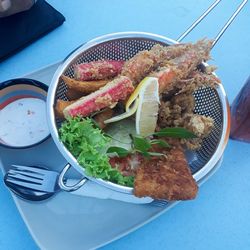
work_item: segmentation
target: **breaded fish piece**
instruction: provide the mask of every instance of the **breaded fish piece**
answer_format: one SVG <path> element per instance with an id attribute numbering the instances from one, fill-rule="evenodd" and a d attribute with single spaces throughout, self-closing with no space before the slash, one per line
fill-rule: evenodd
<path id="1" fill-rule="evenodd" d="M 107 108 L 93 117 L 99 127 L 102 129 L 106 127 L 107 125 L 103 122 L 106 120 L 111 118 L 113 114 L 113 110 L 109 108 Z M 55 109 L 57 117 L 61 119 L 64 119 L 64 116 L 63 111 L 66 107 L 75 102 L 76 101 L 66 101 L 59 99 L 58 98 Z"/>
<path id="2" fill-rule="evenodd" d="M 107 60 L 100 60 L 98 61 L 92 61 L 92 62 L 75 65 L 74 70 L 74 75 L 76 79 L 85 81 L 94 80 L 99 80 L 108 79 L 116 76 L 119 75 L 122 69 L 124 62 L 125 61 Z"/>
<path id="3" fill-rule="evenodd" d="M 68 117 L 73 117 L 77 116 L 86 117 L 95 112 L 107 107 L 111 107 L 115 105 L 118 101 L 126 99 L 134 90 L 133 84 L 129 78 L 124 76 L 119 76 L 98 90 L 88 95 L 81 98 L 72 104 L 66 107 L 63 112 L 66 119 Z"/>
<path id="4" fill-rule="evenodd" d="M 135 179 L 134 192 L 135 196 L 140 197 L 150 196 L 155 199 L 162 199 L 171 201 L 176 200 L 186 200 L 193 199 L 197 196 L 198 187 L 192 175 L 185 157 L 183 149 L 179 146 L 174 146 L 176 147 L 171 148 L 167 155 L 167 159 L 161 158 L 153 158 L 145 162 L 142 166 L 138 168 Z"/>

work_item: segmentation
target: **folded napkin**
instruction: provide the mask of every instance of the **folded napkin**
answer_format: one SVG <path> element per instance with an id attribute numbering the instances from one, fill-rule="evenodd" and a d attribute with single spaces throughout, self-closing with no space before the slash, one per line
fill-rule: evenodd
<path id="1" fill-rule="evenodd" d="M 34 41 L 57 27 L 62 24 L 65 20 L 64 16 L 43 0 L 38 0 L 30 9 L 7 17 L 0 18 L 0 61 L 1 61 L 16 52 L 20 50 Z"/>
<path id="2" fill-rule="evenodd" d="M 102 199 L 109 199 L 138 204 L 145 204 L 149 203 L 153 201 L 153 199 L 149 197 L 141 198 L 135 197 L 134 195 L 130 194 L 121 193 L 110 189 L 96 183 L 92 181 L 87 181 L 82 187 L 75 191 L 71 192 L 71 194 Z M 67 185 L 71 185 L 76 184 L 77 180 L 68 179 L 67 181 Z"/>

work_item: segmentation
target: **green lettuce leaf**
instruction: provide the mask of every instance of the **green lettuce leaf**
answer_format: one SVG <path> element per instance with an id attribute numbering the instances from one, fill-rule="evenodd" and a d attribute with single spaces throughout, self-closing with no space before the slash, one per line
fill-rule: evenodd
<path id="1" fill-rule="evenodd" d="M 97 128 L 89 118 L 85 118 L 75 117 L 76 118 L 71 118 L 63 122 L 61 127 L 59 130 L 59 135 L 61 140 L 67 148 L 77 160 L 80 165 L 85 169 L 87 175 L 113 182 L 121 185 L 128 186 L 132 187 L 134 182 L 134 177 L 130 176 L 124 176 L 116 169 L 112 168 L 109 162 L 109 158 L 106 152 L 109 145 L 110 139 L 109 137 L 105 136 L 99 128 Z"/>

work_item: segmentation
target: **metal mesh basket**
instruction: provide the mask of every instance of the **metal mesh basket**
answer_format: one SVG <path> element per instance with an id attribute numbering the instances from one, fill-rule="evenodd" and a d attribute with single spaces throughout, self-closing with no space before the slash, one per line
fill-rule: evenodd
<path id="1" fill-rule="evenodd" d="M 69 56 L 57 71 L 52 81 L 49 93 L 49 104 L 50 123 L 53 137 L 59 149 L 70 163 L 79 171 L 84 172 L 73 157 L 67 150 L 62 143 L 59 142 L 58 135 L 58 130 L 60 123 L 55 116 L 53 107 L 58 99 L 67 100 L 66 94 L 67 88 L 63 81 L 59 78 L 62 73 L 73 78 L 73 68 L 75 64 L 94 61 L 102 59 L 119 60 L 126 60 L 132 57 L 141 50 L 148 50 L 157 43 L 166 46 L 177 43 L 176 41 L 167 38 L 152 34 L 144 33 L 116 33 L 118 34 L 109 35 L 93 40 L 79 48 Z M 194 93 L 196 104 L 194 112 L 203 115 L 213 117 L 215 126 L 210 135 L 203 140 L 202 147 L 197 151 L 188 152 L 187 157 L 192 172 L 196 180 L 200 180 L 207 173 L 212 169 L 221 157 L 228 137 L 228 106 L 223 86 L 219 85 L 217 89 L 207 88 L 201 88 Z M 95 181 L 119 191 L 131 192 L 131 188 L 126 188 L 119 185 L 104 181 L 93 179 Z"/>

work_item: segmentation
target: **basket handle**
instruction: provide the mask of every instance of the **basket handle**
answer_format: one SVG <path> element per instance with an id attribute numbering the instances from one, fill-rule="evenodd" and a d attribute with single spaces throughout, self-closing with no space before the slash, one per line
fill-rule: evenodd
<path id="1" fill-rule="evenodd" d="M 58 184 L 62 190 L 69 192 L 71 192 L 76 190 L 83 186 L 88 180 L 86 177 L 83 178 L 75 184 L 74 185 L 70 185 L 70 186 L 65 183 L 65 176 L 66 172 L 70 169 L 71 165 L 68 163 L 63 169 L 60 174 L 58 178 Z"/>
<path id="2" fill-rule="evenodd" d="M 216 0 L 194 23 L 184 32 L 181 34 L 177 40 L 179 42 L 180 42 L 196 27 L 211 11 L 218 5 L 221 0 Z M 216 46 L 215 45 L 226 30 L 236 17 L 242 9 L 247 2 L 249 0 L 243 0 L 236 10 L 228 20 L 216 36 L 213 42 L 212 47 Z"/>

